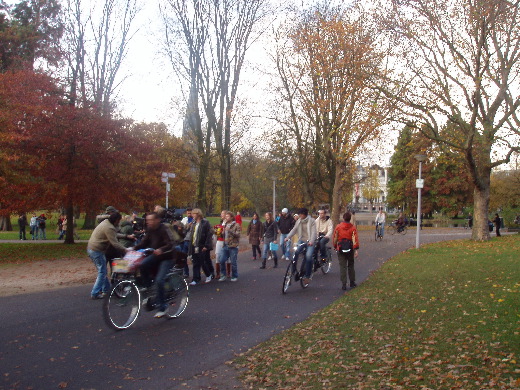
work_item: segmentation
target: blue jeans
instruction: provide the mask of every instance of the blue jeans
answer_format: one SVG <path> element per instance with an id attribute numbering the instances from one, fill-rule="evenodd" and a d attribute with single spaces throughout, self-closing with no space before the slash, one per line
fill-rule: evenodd
<path id="1" fill-rule="evenodd" d="M 327 244 L 330 240 L 329 237 L 322 237 L 318 242 L 319 247 L 320 251 L 320 256 L 322 259 L 327 257 Z"/>
<path id="2" fill-rule="evenodd" d="M 263 259 L 267 259 L 267 254 L 270 248 L 270 242 L 264 242 L 263 249 L 263 253 L 262 257 Z M 277 251 L 274 251 L 274 250 L 270 252 L 272 252 L 273 258 L 275 260 L 277 260 Z"/>
<path id="3" fill-rule="evenodd" d="M 384 235 L 384 230 L 385 224 L 383 223 L 379 223 L 381 232 L 381 237 L 385 236 Z"/>
<path id="4" fill-rule="evenodd" d="M 300 240 L 299 240 L 297 244 L 299 249 L 295 252 L 296 262 L 299 255 L 299 254 L 303 252 L 306 248 L 305 257 L 305 278 L 310 278 L 312 274 L 313 266 L 313 254 L 315 249 L 315 245 L 310 245 L 307 243 L 304 245 L 300 247 L 300 244 L 305 243 L 304 241 Z"/>
<path id="5" fill-rule="evenodd" d="M 38 235 L 40 235 L 40 239 L 46 240 L 46 228 L 40 227 L 39 230 L 40 234 Z"/>
<path id="6" fill-rule="evenodd" d="M 111 285 L 108 279 L 107 274 L 107 263 L 105 255 L 103 252 L 95 251 L 87 249 L 87 253 L 92 260 L 97 269 L 98 274 L 91 293 L 92 296 L 95 297 L 101 292 L 107 293 L 110 291 Z"/>
<path id="7" fill-rule="evenodd" d="M 220 252 L 219 257 L 220 269 L 225 271 L 225 264 L 228 258 L 230 259 L 231 263 L 232 274 L 232 278 L 238 278 L 237 258 L 238 256 L 238 247 L 228 247 L 225 243 Z"/>
<path id="8" fill-rule="evenodd" d="M 285 238 L 289 235 L 281 233 L 280 236 L 280 247 L 282 251 L 282 255 L 284 255 L 288 260 L 290 257 L 291 242 L 290 240 L 286 242 L 285 243 Z"/>
<path id="9" fill-rule="evenodd" d="M 165 310 L 167 306 L 165 302 L 164 286 L 165 282 L 165 278 L 168 272 L 173 267 L 173 261 L 168 259 L 161 259 L 157 256 L 152 254 L 144 258 L 140 266 L 141 276 L 145 287 L 150 287 L 152 283 L 152 273 L 153 269 L 157 268 L 157 273 L 155 277 L 155 280 L 157 284 L 157 299 L 156 303 L 159 310 Z"/>

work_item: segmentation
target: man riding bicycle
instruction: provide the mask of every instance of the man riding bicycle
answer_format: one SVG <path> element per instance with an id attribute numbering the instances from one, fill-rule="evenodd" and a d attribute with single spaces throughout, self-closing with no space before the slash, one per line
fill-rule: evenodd
<path id="1" fill-rule="evenodd" d="M 173 252 L 174 240 L 170 228 L 164 224 L 162 224 L 159 216 L 155 211 L 146 215 L 146 234 L 142 240 L 134 249 L 139 249 L 154 248 L 153 253 L 144 258 L 140 266 L 140 271 L 144 287 L 149 288 L 152 284 L 152 270 L 157 268 L 156 280 L 157 286 L 157 306 L 159 309 L 155 316 L 157 318 L 161 318 L 166 314 L 167 306 L 165 299 L 164 285 L 166 275 L 173 265 Z"/>
<path id="2" fill-rule="evenodd" d="M 386 219 L 385 214 L 382 208 L 380 208 L 378 214 L 377 214 L 375 219 L 376 229 L 380 226 L 380 237 L 383 237 L 384 235 L 384 231 L 385 221 Z"/>
<path id="3" fill-rule="evenodd" d="M 316 225 L 316 221 L 308 215 L 308 210 L 305 208 L 301 208 L 298 212 L 299 218 L 296 222 L 294 228 L 289 233 L 285 239 L 286 243 L 290 238 L 296 234 L 298 235 L 298 249 L 295 253 L 295 264 L 297 263 L 297 259 L 300 253 L 306 249 L 305 259 L 306 265 L 304 278 L 303 280 L 304 284 L 309 284 L 313 269 L 313 259 L 314 245 L 317 236 Z"/>
<path id="4" fill-rule="evenodd" d="M 327 243 L 331 240 L 334 229 L 333 223 L 331 219 L 326 216 L 326 210 L 319 210 L 319 215 L 316 221 L 316 229 L 318 233 L 318 239 L 317 246 L 320 250 L 320 257 L 322 260 L 327 258 Z"/>

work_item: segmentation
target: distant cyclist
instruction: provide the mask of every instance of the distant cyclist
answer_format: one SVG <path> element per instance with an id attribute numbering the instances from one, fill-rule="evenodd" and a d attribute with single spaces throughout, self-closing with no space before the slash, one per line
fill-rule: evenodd
<path id="1" fill-rule="evenodd" d="M 378 225 L 379 224 L 381 228 L 380 232 L 380 236 L 383 237 L 384 235 L 384 229 L 385 225 L 386 217 L 385 213 L 382 208 L 380 208 L 378 213 L 375 218 L 376 230 Z"/>
<path id="2" fill-rule="evenodd" d="M 396 222 L 397 229 L 398 233 L 403 231 L 404 228 L 406 224 L 406 220 L 402 213 L 400 213 L 398 218 Z"/>

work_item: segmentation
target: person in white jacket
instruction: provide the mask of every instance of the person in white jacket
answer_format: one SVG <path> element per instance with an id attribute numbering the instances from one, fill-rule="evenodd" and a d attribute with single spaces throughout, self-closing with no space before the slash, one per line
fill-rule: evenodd
<path id="1" fill-rule="evenodd" d="M 380 208 L 378 213 L 376 216 L 375 221 L 376 227 L 377 229 L 377 224 L 380 224 L 381 226 L 381 237 L 385 236 L 384 235 L 384 229 L 386 218 L 385 212 Z"/>
<path id="2" fill-rule="evenodd" d="M 328 243 L 332 237 L 334 229 L 332 219 L 327 216 L 325 210 L 319 210 L 318 214 L 320 214 L 316 220 L 316 229 L 318 237 L 317 247 L 316 249 L 320 248 L 320 259 L 326 259 L 327 255 L 326 248 Z"/>

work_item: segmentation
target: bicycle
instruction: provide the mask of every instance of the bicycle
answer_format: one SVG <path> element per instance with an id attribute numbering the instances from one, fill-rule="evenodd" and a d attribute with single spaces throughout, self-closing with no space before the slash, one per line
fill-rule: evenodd
<path id="1" fill-rule="evenodd" d="M 397 233 L 401 234 L 402 235 L 406 235 L 407 231 L 407 225 L 398 226 L 396 222 L 394 222 L 389 226 L 390 232 L 390 234 L 393 235 Z"/>
<path id="2" fill-rule="evenodd" d="M 304 282 L 305 268 L 305 255 L 307 248 L 307 243 L 302 243 L 299 245 L 294 245 L 294 254 L 288 266 L 285 274 L 281 293 L 286 294 L 292 283 L 293 277 L 295 282 L 300 281 L 301 288 L 307 288 L 309 284 Z M 313 254 L 313 273 L 320 269 L 324 275 L 330 272 L 332 260 L 332 249 L 327 246 L 327 257 L 324 259 L 319 258 L 319 248 L 316 247 Z M 304 256 L 300 266 L 300 270 L 296 272 L 297 266 L 297 260 L 300 253 Z"/>
<path id="3" fill-rule="evenodd" d="M 137 272 L 129 272 L 127 262 L 123 259 L 114 259 L 112 265 L 114 270 L 112 274 L 112 282 L 113 288 L 105 297 L 103 305 L 103 316 L 105 321 L 108 326 L 116 330 L 123 330 L 128 328 L 134 324 L 143 306 L 147 311 L 151 311 L 157 308 L 156 299 L 156 292 L 157 288 L 155 282 L 149 290 L 143 288 L 141 279 Z M 187 306 L 189 297 L 189 288 L 187 283 L 183 276 L 183 268 L 175 264 L 167 274 L 164 285 L 165 295 L 165 299 L 168 305 L 168 309 L 165 316 L 169 319 L 177 318 L 184 312 Z"/>
<path id="4" fill-rule="evenodd" d="M 375 236 L 375 241 L 382 241 L 383 237 L 382 223 L 376 223 Z"/>

